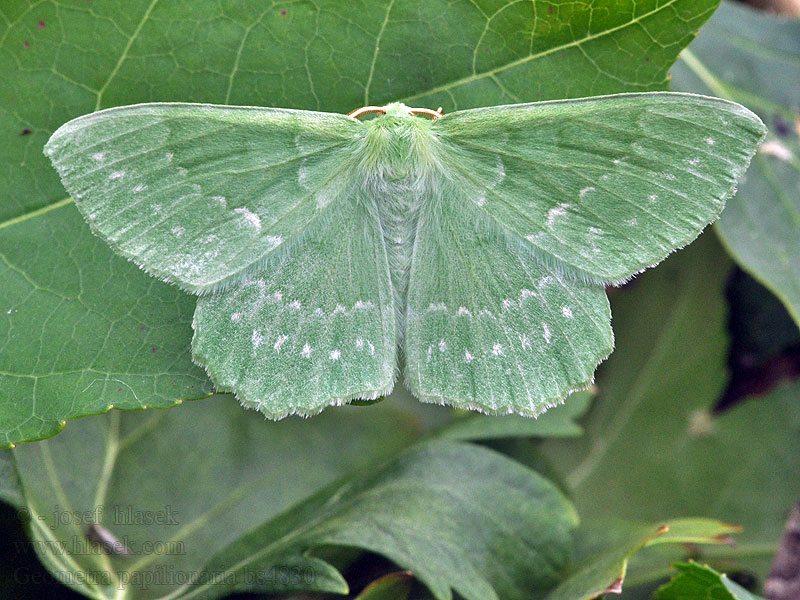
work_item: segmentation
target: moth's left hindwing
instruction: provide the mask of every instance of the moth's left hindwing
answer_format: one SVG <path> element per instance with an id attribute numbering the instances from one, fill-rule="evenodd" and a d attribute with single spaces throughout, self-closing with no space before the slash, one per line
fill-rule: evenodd
<path id="1" fill-rule="evenodd" d="M 387 257 L 378 221 L 366 210 L 368 199 L 359 199 L 357 186 L 352 186 L 335 199 L 327 215 L 276 260 L 249 275 L 243 282 L 222 292 L 200 297 L 195 314 L 193 352 L 222 390 L 233 391 L 245 406 L 256 408 L 273 419 L 291 414 L 312 415 L 332 404 L 342 404 L 356 398 L 373 399 L 392 391 L 397 371 L 397 344 L 396 319 Z"/>

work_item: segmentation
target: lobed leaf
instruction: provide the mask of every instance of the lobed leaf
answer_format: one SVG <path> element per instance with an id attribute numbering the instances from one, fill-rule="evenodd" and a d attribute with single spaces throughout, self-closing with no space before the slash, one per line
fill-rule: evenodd
<path id="1" fill-rule="evenodd" d="M 254 0 L 233 4 L 194 3 L 190 14 L 178 0 L 130 0 L 122 11 L 116 3 L 59 3 L 49 0 L 4 4 L 0 11 L 0 168 L 0 277 L 4 281 L 2 309 L 10 312 L 1 324 L 0 371 L 14 374 L 4 379 L 0 399 L 0 445 L 57 434 L 65 420 L 104 411 L 111 405 L 128 407 L 163 406 L 207 394 L 209 384 L 188 359 L 191 300 L 148 279 L 90 236 L 40 149 L 53 131 L 71 118 L 105 107 L 153 101 L 188 101 L 347 111 L 363 104 L 402 99 L 449 110 L 502 103 L 665 88 L 668 67 L 717 5 L 719 0 L 605 0 L 589 5 L 557 0 L 498 6 L 487 0 L 468 2 L 386 0 L 345 6 L 333 0 L 314 3 L 295 2 L 267 7 Z M 95 299 L 88 308 L 75 301 L 82 289 Z"/>

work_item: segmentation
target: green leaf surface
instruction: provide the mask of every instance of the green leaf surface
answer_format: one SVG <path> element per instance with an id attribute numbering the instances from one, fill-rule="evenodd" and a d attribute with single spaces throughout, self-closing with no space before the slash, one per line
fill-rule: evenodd
<path id="1" fill-rule="evenodd" d="M 376 476 L 343 487 L 336 492 L 336 497 L 351 496 L 337 503 L 318 496 L 285 516 L 280 523 L 268 523 L 220 554 L 207 568 L 212 574 L 232 562 L 237 566 L 226 571 L 236 578 L 293 547 L 280 548 L 278 544 L 263 546 L 265 540 L 273 540 L 293 523 L 301 524 L 304 534 L 301 544 L 359 547 L 384 555 L 400 566 L 408 569 L 440 599 L 451 599 L 451 589 L 467 600 L 524 599 L 553 587 L 563 575 L 569 558 L 570 531 L 577 523 L 577 516 L 552 484 L 499 454 L 474 446 L 449 443 L 436 443 L 411 451 Z"/>
<path id="2" fill-rule="evenodd" d="M 413 583 L 413 578 L 411 572 L 394 572 L 386 575 L 370 583 L 354 600 L 407 600 L 411 591 Z"/>
<path id="3" fill-rule="evenodd" d="M 223 5 L 212 2 L 193 3 L 190 11 L 178 0 L 133 0 L 122 5 L 110 2 L 60 4 L 52 1 L 4 3 L 0 9 L 0 133 L 5 141 L 0 147 L 0 264 L 6 316 L 0 363 L 3 395 L 0 404 L 0 445 L 54 435 L 64 420 L 118 406 L 164 405 L 205 394 L 207 384 L 188 360 L 192 301 L 156 283 L 117 257 L 88 233 L 40 149 L 53 131 L 67 120 L 103 107 L 151 101 L 191 101 L 347 111 L 365 103 L 402 100 L 449 110 L 509 102 L 664 89 L 668 67 L 717 5 L 717 0 L 602 1 L 589 6 L 561 0 L 506 5 L 493 2 L 388 0 L 346 6 L 333 0 L 318 3 L 294 2 L 266 7 L 255 0 Z M 76 310 L 80 290 L 99 301 Z M 127 320 L 127 308 L 144 306 Z M 153 329 L 162 344 L 147 338 Z M 49 376 L 61 372 L 68 381 Z"/>
<path id="4" fill-rule="evenodd" d="M 0 390 L 0 446 L 52 435 L 62 429 L 67 419 L 117 408 L 169 407 L 182 399 L 206 396 L 211 387 L 202 369 L 192 363 L 187 342 L 192 331 L 189 324 L 195 301 L 175 289 L 143 275 L 134 265 L 110 255 L 104 242 L 90 235 L 78 212 L 72 206 L 56 209 L 20 224 L 0 230 L 0 302 L 6 309 L 3 343 L 0 347 Z"/>
<path id="5" fill-rule="evenodd" d="M 680 563 L 673 566 L 680 572 L 669 583 L 658 589 L 655 596 L 656 600 L 762 600 L 731 580 L 725 575 L 717 572 L 711 568 L 697 563 Z"/>
<path id="6" fill-rule="evenodd" d="M 680 544 L 684 543 L 719 544 L 722 537 L 739 529 L 722 523 L 705 519 L 684 519 L 655 524 L 634 526 L 618 535 L 614 543 L 600 549 L 596 549 L 589 555 L 582 557 L 576 562 L 579 566 L 575 573 L 566 579 L 547 596 L 547 600 L 590 600 L 611 593 L 618 594 L 622 591 L 628 563 L 631 557 L 644 547 L 659 544 Z"/>
<path id="7" fill-rule="evenodd" d="M 418 431 L 415 420 L 387 405 L 366 409 L 350 408 L 309 427 L 309 423 L 296 418 L 274 426 L 255 413 L 242 410 L 231 397 L 215 397 L 168 411 L 134 412 L 113 412 L 101 418 L 78 421 L 56 439 L 13 449 L 30 517 L 30 531 L 33 542 L 64 542 L 68 550 L 62 554 L 37 546 L 40 557 L 52 572 L 69 574 L 112 567 L 103 553 L 86 551 L 85 533 L 89 522 L 99 522 L 131 548 L 132 557 L 120 557 L 116 567 L 133 572 L 157 572 L 159 567 L 186 573 L 196 569 L 209 556 L 261 522 L 267 520 L 341 476 L 402 448 Z M 136 520 L 147 513 L 162 515 L 161 521 L 142 525 Z M 146 545 L 163 544 L 167 550 L 157 551 Z"/>
<path id="8" fill-rule="evenodd" d="M 417 432 L 416 424 L 385 402 L 369 408 L 352 407 L 326 413 L 310 422 L 294 419 L 268 424 L 255 412 L 242 411 L 230 397 L 188 403 L 171 411 L 115 413 L 75 423 L 57 438 L 13 449 L 30 515 L 31 536 L 43 561 L 52 572 L 75 578 L 77 573 L 110 573 L 110 579 L 76 587 L 93 598 L 118 598 L 114 584 L 121 583 L 127 598 L 215 598 L 236 590 L 283 591 L 306 589 L 344 593 L 348 587 L 336 569 L 306 551 L 314 547 L 349 546 L 380 553 L 413 572 L 440 599 L 449 599 L 451 587 L 468 600 L 527 598 L 527 592 L 554 586 L 566 567 L 575 515 L 569 503 L 553 486 L 528 469 L 487 449 L 450 442 L 427 443 L 409 450 L 378 470 L 374 461 L 395 453 Z M 131 550 L 127 556 L 89 550 L 85 534 L 88 520 L 98 522 Z M 359 474 L 318 491 L 335 478 L 349 473 Z M 163 515 L 148 522 L 137 522 L 149 515 Z M 166 572 L 174 573 L 171 580 L 158 580 Z"/>
<path id="9" fill-rule="evenodd" d="M 730 265 L 712 236 L 706 235 L 690 248 L 613 297 L 619 350 L 598 374 L 599 397 L 581 423 L 588 434 L 574 441 L 547 440 L 541 450 L 570 493 L 584 522 L 600 522 L 606 519 L 656 519 L 664 515 L 686 516 L 697 515 L 724 520 L 744 527 L 736 547 L 712 551 L 715 558 L 763 571 L 774 553 L 788 510 L 800 493 L 800 455 L 785 450 L 800 445 L 800 384 L 786 384 L 764 399 L 749 400 L 717 416 L 711 412 L 726 380 L 726 311 L 722 286 Z M 662 573 L 669 560 L 659 558 Z"/>
<path id="10" fill-rule="evenodd" d="M 723 212 L 717 230 L 724 243 L 740 265 L 775 293 L 800 325 L 800 137 L 800 33 L 800 20 L 776 16 L 733 2 L 725 2 L 672 70 L 674 89 L 714 95 L 742 103 L 758 114 L 769 127 L 770 134 L 740 185 L 738 193 Z"/>

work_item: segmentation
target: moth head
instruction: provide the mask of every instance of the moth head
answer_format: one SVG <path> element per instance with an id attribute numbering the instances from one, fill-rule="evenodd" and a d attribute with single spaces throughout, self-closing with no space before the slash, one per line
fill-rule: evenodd
<path id="1" fill-rule="evenodd" d="M 408 118 L 413 116 L 412 109 L 404 104 L 399 102 L 394 102 L 396 103 L 391 103 L 383 107 L 384 115 L 387 117 L 395 117 Z"/>
<path id="2" fill-rule="evenodd" d="M 435 111 L 428 108 L 419 108 L 409 107 L 404 104 L 399 102 L 395 102 L 384 106 L 367 106 L 361 107 L 352 111 L 347 115 L 352 118 L 357 119 L 363 115 L 375 113 L 380 116 L 406 118 L 416 116 L 426 116 L 433 121 L 443 116 L 442 107 L 440 107 Z"/>

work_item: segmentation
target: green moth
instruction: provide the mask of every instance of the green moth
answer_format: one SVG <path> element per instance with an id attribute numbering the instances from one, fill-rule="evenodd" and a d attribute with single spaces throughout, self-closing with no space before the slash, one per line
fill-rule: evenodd
<path id="1" fill-rule="evenodd" d="M 188 104 L 145 104 L 105 110 L 69 121 L 53 134 L 45 150 L 93 231 L 147 272 L 198 296 L 192 350 L 220 390 L 233 391 L 242 403 L 276 419 L 291 414 L 311 415 L 328 406 L 389 394 L 403 370 L 405 384 L 421 400 L 488 412 L 536 415 L 592 381 L 594 369 L 614 348 L 605 285 L 619 284 L 694 239 L 719 214 L 766 132 L 758 117 L 736 103 L 688 94 L 646 93 L 482 108 L 445 114 L 398 104 L 367 108 L 352 116 L 297 110 Z M 356 118 L 366 109 L 380 114 L 369 121 Z"/>

